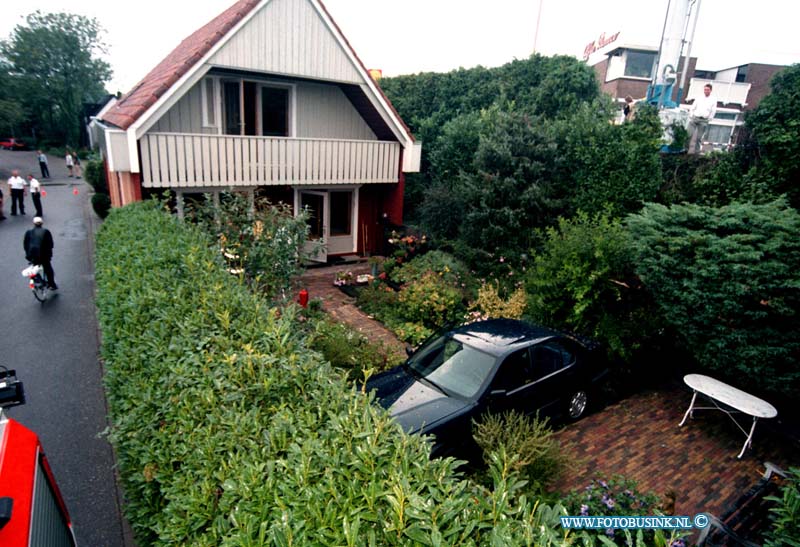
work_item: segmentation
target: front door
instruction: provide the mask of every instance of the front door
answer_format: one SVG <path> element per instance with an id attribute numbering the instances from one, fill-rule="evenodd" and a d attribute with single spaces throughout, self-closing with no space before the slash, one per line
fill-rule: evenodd
<path id="1" fill-rule="evenodd" d="M 328 215 L 325 213 L 328 209 L 328 192 L 300 190 L 298 203 L 300 210 L 306 209 L 309 215 L 308 219 L 309 231 L 308 240 L 304 248 L 304 253 L 309 260 L 316 262 L 327 262 L 327 254 Z"/>

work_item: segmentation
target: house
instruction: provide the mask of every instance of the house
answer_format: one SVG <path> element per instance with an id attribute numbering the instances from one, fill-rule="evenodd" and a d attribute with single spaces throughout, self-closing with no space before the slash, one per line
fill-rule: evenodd
<path id="1" fill-rule="evenodd" d="M 757 107 L 760 101 L 769 91 L 769 81 L 785 66 L 751 63 L 714 71 L 697 69 L 697 57 L 690 57 L 686 77 L 686 88 L 679 98 L 677 85 L 671 99 L 681 102 L 681 108 L 688 111 L 691 101 L 703 94 L 703 87 L 710 82 L 718 102 L 716 115 L 709 125 L 703 145 L 704 150 L 727 149 L 737 142 L 738 131 L 744 123 L 744 113 Z M 610 95 L 622 108 L 626 95 L 638 100 L 646 98 L 648 87 L 653 79 L 658 53 L 658 47 L 632 44 L 615 44 L 604 51 L 594 52 L 586 60 L 594 70 L 601 90 Z M 681 58 L 677 72 L 678 77 L 682 78 L 685 58 Z"/>
<path id="2" fill-rule="evenodd" d="M 235 190 L 292 204 L 296 212 L 308 207 L 312 239 L 323 240 L 325 249 L 316 259 L 325 260 L 328 255 L 364 254 L 380 248 L 383 223 L 402 224 L 404 173 L 419 171 L 421 148 L 319 0 L 240 0 L 187 38 L 126 95 L 100 117 L 112 205 L 118 207 L 168 189 L 175 194 L 180 215 L 184 199 L 207 193 Z"/>

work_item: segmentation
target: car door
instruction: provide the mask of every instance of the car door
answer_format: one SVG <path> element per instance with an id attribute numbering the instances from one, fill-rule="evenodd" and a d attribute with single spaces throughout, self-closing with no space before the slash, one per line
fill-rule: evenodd
<path id="1" fill-rule="evenodd" d="M 536 397 L 533 393 L 535 378 L 531 360 L 531 347 L 525 347 L 509 354 L 502 361 L 488 390 L 487 403 L 488 410 L 493 413 L 499 413 L 512 410 L 531 415 L 536 412 L 538 405 Z"/>

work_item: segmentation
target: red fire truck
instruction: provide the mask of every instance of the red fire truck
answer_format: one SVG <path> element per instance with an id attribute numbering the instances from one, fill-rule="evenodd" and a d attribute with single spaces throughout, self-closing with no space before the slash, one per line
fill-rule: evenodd
<path id="1" fill-rule="evenodd" d="M 24 392 L 22 382 L 17 380 L 15 371 L 0 367 L 0 547 L 36 547 L 45 545 L 55 547 L 76 547 L 76 542 L 69 515 L 40 442 L 36 434 L 3 413 L 3 408 L 24 404 Z"/>

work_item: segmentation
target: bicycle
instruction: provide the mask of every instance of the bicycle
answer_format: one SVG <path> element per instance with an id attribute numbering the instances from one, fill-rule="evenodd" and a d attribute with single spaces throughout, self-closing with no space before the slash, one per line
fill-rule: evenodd
<path id="1" fill-rule="evenodd" d="M 38 265 L 30 264 L 26 269 L 22 271 L 22 275 L 29 279 L 29 286 L 33 293 L 35 298 L 41 303 L 44 303 L 50 290 L 48 286 L 42 265 Z"/>

